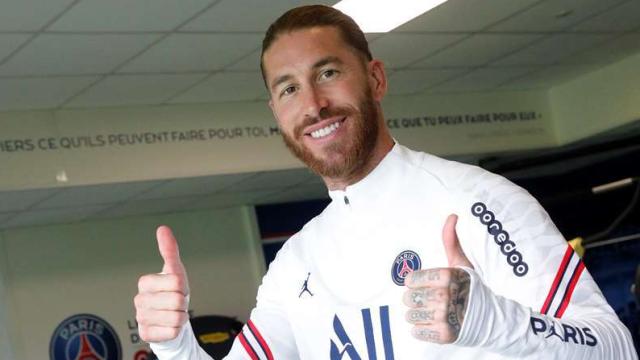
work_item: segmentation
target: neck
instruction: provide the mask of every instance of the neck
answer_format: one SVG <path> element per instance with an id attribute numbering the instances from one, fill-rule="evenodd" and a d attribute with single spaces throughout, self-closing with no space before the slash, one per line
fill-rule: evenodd
<path id="1" fill-rule="evenodd" d="M 337 178 L 323 177 L 323 180 L 329 190 L 345 190 L 347 186 L 354 184 L 361 180 L 374 170 L 391 149 L 393 148 L 394 142 L 386 127 L 379 132 L 375 147 L 370 158 L 366 162 L 359 170 L 347 176 Z"/>

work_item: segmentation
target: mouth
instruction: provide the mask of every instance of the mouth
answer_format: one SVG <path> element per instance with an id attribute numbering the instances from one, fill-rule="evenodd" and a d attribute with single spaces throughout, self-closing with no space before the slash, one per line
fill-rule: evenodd
<path id="1" fill-rule="evenodd" d="M 309 136 L 314 139 L 323 139 L 336 132 L 338 129 L 346 119 L 346 117 L 335 119 L 327 119 L 310 127 L 304 132 L 305 136 Z"/>

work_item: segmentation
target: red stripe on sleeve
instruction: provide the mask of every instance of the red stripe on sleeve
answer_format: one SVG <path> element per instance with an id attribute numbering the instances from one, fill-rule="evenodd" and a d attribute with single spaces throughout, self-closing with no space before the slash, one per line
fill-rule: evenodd
<path id="1" fill-rule="evenodd" d="M 268 360 L 272 360 L 274 359 L 271 351 L 269 347 L 266 342 L 257 328 L 251 320 L 248 320 L 247 324 L 264 350 Z"/>
<path id="2" fill-rule="evenodd" d="M 570 283 L 566 294 L 561 304 L 561 305 L 556 314 L 556 318 L 561 318 L 566 309 L 567 308 L 576 285 L 581 275 L 581 274 L 585 267 L 584 263 L 581 260 L 576 270 L 575 276 L 572 279 Z"/>
<path id="3" fill-rule="evenodd" d="M 243 333 L 241 332 L 238 336 L 238 338 L 245 350 L 252 360 L 259 360 L 258 356 L 257 355 L 246 339 Z"/>
<path id="4" fill-rule="evenodd" d="M 548 311 L 555 294 L 556 294 L 559 284 L 565 272 L 570 259 L 573 252 L 573 248 L 568 244 L 563 258 L 546 299 L 540 311 L 541 314 L 546 314 Z"/>

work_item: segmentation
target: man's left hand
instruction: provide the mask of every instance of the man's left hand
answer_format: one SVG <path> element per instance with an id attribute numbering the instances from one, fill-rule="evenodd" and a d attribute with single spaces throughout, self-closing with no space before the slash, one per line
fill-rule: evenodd
<path id="1" fill-rule="evenodd" d="M 405 284 L 408 288 L 404 296 L 404 303 L 411 308 L 406 313 L 406 320 L 410 323 L 415 325 L 412 331 L 413 336 L 421 340 L 443 344 L 452 343 L 457 340 L 462 327 L 469 299 L 470 287 L 470 275 L 460 267 L 474 268 L 462 251 L 455 229 L 457 221 L 457 215 L 451 214 L 447 219 L 444 226 L 442 235 L 443 243 L 448 260 L 449 267 L 414 271 L 405 278 Z"/>

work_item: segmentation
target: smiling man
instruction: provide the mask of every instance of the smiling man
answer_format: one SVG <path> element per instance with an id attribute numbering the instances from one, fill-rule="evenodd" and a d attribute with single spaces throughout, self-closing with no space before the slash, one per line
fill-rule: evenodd
<path id="1" fill-rule="evenodd" d="M 475 167 L 444 160 L 397 145 L 385 125 L 381 102 L 388 88 L 383 63 L 371 57 L 364 35 L 350 18 L 328 6 L 307 6 L 288 11 L 270 27 L 264 39 L 261 65 L 266 86 L 271 96 L 269 103 L 289 150 L 325 180 L 332 201 L 324 211 L 288 240 L 265 275 L 247 325 L 236 339 L 228 359 L 570 359 L 637 359 L 628 331 L 621 324 L 581 262 L 537 202 L 529 194 L 503 178 Z M 157 229 L 158 245 L 165 264 L 161 273 L 141 276 L 135 302 L 141 338 L 150 343 L 160 359 L 208 359 L 195 340 L 187 318 L 189 292 L 187 276 L 179 256 L 177 243 L 167 226 Z"/>
<path id="2" fill-rule="evenodd" d="M 376 166 L 393 146 L 393 141 L 384 124 L 380 103 L 386 91 L 386 79 L 382 62 L 370 59 L 370 55 L 360 53 L 345 44 L 339 28 L 325 26 L 311 27 L 304 31 L 277 32 L 277 22 L 265 38 L 262 62 L 263 75 L 271 95 L 270 106 L 282 132 L 284 141 L 291 151 L 314 171 L 324 178 L 329 189 L 341 189 L 360 180 Z"/>

